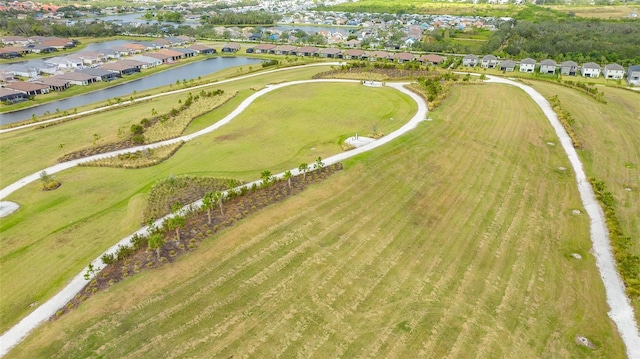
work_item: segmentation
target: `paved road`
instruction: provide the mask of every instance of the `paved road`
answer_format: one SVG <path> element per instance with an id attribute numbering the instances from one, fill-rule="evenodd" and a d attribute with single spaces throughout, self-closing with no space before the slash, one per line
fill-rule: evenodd
<path id="1" fill-rule="evenodd" d="M 325 79 L 327 80 L 312 80 L 296 81 L 269 86 L 255 93 L 243 101 L 237 108 L 224 118 L 213 125 L 195 133 L 158 143 L 102 154 L 58 164 L 36 172 L 0 190 L 0 199 L 4 198 L 13 192 L 26 185 L 39 179 L 39 173 L 44 170 L 51 174 L 59 172 L 75 166 L 81 163 L 93 160 L 165 145 L 182 141 L 188 141 L 211 132 L 228 123 L 241 113 L 257 98 L 267 93 L 283 87 L 309 83 L 357 83 L 361 81 L 353 80 Z M 51 317 L 77 294 L 88 283 L 84 278 L 85 268 L 82 272 L 75 276 L 66 287 L 6 332 L 0 338 L 0 356 L 4 356 L 10 349 L 19 343 L 35 328 L 41 323 Z M 408 95 L 418 104 L 418 111 L 407 123 L 397 130 L 378 140 L 365 146 L 324 159 L 325 165 L 329 165 L 373 149 L 383 145 L 389 142 L 416 127 L 418 123 L 425 120 L 427 113 L 427 106 L 422 98 L 404 87 L 405 83 L 386 84 Z M 130 245 L 130 240 L 134 234 L 146 234 L 149 227 L 144 227 L 110 247 L 105 253 L 114 254 L 120 245 Z M 102 255 L 92 262 L 95 268 L 103 268 Z M 170 215 L 156 221 L 155 225 L 160 226 Z M 299 169 L 290 169 L 293 175 L 299 174 Z M 275 177 L 281 178 L 285 173 L 275 174 Z M 191 205 L 200 206 L 202 202 L 198 201 Z M 254 182 L 259 184 L 260 180 Z"/>

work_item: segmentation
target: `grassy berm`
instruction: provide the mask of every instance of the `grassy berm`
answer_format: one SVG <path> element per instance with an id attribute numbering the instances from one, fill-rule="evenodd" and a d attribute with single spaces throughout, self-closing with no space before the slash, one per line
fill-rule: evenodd
<path id="1" fill-rule="evenodd" d="M 523 92 L 501 85 L 455 87 L 450 98 L 424 124 L 397 141 L 345 163 L 345 170 L 291 198 L 275 204 L 201 243 L 198 249 L 161 268 L 142 272 L 91 298 L 76 310 L 40 327 L 6 358 L 69 358 L 84 357 L 125 358 L 176 357 L 245 358 L 306 357 L 325 358 L 409 358 L 430 357 L 469 358 L 624 358 L 624 347 L 606 313 L 604 291 L 590 249 L 588 221 L 585 215 L 572 213 L 581 206 L 573 175 L 564 153 L 543 114 Z M 591 350 L 575 343 L 577 334 L 588 337 L 597 347 Z"/>

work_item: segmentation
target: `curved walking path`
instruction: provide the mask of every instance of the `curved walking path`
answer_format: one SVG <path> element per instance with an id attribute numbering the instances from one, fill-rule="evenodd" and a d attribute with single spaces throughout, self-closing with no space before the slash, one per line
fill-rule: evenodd
<path id="1" fill-rule="evenodd" d="M 624 286 L 616 269 L 602 210 L 585 175 L 582 165 L 569 137 L 546 99 L 531 87 L 510 80 L 489 76 L 488 82 L 500 83 L 515 86 L 525 91 L 540 107 L 554 129 L 571 163 L 574 170 L 582 202 L 590 218 L 591 235 L 596 263 L 605 287 L 607 301 L 611 309 L 609 315 L 616 325 L 626 347 L 628 358 L 640 359 L 640 337 L 631 305 L 624 291 Z M 86 268 L 62 290 L 0 337 L 0 357 L 5 354 L 43 321 L 52 316 L 81 290 L 87 282 L 83 276 Z M 66 163 L 50 167 L 47 171 L 53 173 L 75 166 L 80 161 L 86 161 L 184 140 L 189 140 L 212 131 L 229 122 L 258 97 L 281 87 L 297 84 L 319 82 L 342 82 L 351 83 L 359 81 L 345 80 L 306 80 L 274 85 L 257 92 L 241 103 L 237 109 L 216 124 L 190 135 L 159 143 L 90 157 L 85 159 L 76 160 L 74 164 Z M 375 148 L 387 143 L 416 127 L 419 122 L 425 120 L 427 113 L 427 105 L 421 97 L 403 87 L 403 83 L 386 84 L 410 96 L 418 105 L 418 111 L 409 122 L 397 130 L 374 142 L 356 149 L 333 156 L 324 160 L 325 164 L 332 164 Z M 27 184 L 39 178 L 37 173 L 17 182 L 0 191 L 0 199 Z M 131 237 L 135 234 L 145 234 L 149 227 L 144 227 L 111 247 L 104 253 L 115 253 L 119 245 L 129 245 Z M 97 269 L 104 266 L 100 258 L 91 262 Z M 298 169 L 291 169 L 293 175 L 299 174 Z M 155 222 L 159 226 L 167 216 Z M 200 200 L 191 205 L 201 205 Z M 275 177 L 283 177 L 282 172 Z"/>
<path id="2" fill-rule="evenodd" d="M 596 198 L 591 185 L 584 171 L 583 166 L 570 138 L 547 100 L 541 94 L 531 87 L 515 81 L 493 76 L 488 76 L 487 82 L 506 84 L 518 87 L 527 93 L 540 107 L 554 129 L 567 156 L 573 168 L 582 202 L 585 209 L 590 219 L 590 229 L 593 251 L 598 269 L 605 288 L 607 302 L 610 308 L 608 315 L 616 325 L 626 347 L 627 356 L 632 359 L 640 359 L 640 336 L 634 314 L 634 310 L 625 292 L 625 287 L 616 266 L 602 209 Z"/>
<path id="3" fill-rule="evenodd" d="M 59 292 L 24 318 L 0 337 L 0 356 L 4 356 L 10 349 L 19 343 L 34 329 L 41 323 L 51 317 L 77 294 L 81 291 L 88 281 L 83 278 L 87 268 L 85 268 L 78 274 Z M 47 173 L 53 174 L 75 166 L 81 163 L 125 153 L 133 152 L 148 148 L 152 148 L 182 141 L 188 141 L 211 132 L 228 123 L 246 109 L 256 98 L 275 90 L 287 86 L 310 83 L 361 83 L 357 80 L 323 79 L 325 80 L 308 80 L 296 81 L 268 86 L 245 99 L 234 111 L 213 125 L 192 134 L 161 142 L 92 156 L 58 164 L 44 169 Z M 326 165 L 333 164 L 383 145 L 389 142 L 416 127 L 418 123 L 426 119 L 427 111 L 427 105 L 421 97 L 405 88 L 406 83 L 395 83 L 387 85 L 411 97 L 418 104 L 418 111 L 408 122 L 397 130 L 374 142 L 351 151 L 341 153 L 322 160 Z M 0 190 L 0 200 L 17 190 L 39 179 L 40 170 Z M 136 234 L 145 235 L 150 227 L 146 226 L 121 240 L 103 253 L 115 254 L 120 245 L 128 246 L 132 237 Z M 102 255 L 91 263 L 95 268 L 100 269 L 105 266 L 101 259 Z M 169 215 L 155 221 L 154 225 L 160 226 L 164 220 L 173 215 Z M 191 206 L 201 206 L 201 200 L 186 206 L 183 210 Z M 291 169 L 292 174 L 296 175 L 300 174 L 299 169 Z M 281 179 L 285 172 L 273 176 Z M 250 186 L 254 183 L 259 184 L 259 180 L 245 185 Z"/>

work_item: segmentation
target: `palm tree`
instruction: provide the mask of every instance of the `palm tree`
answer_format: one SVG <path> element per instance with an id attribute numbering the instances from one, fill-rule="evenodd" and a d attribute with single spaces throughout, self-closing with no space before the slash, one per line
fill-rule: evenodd
<path id="1" fill-rule="evenodd" d="M 315 162 L 314 165 L 314 169 L 320 169 L 324 167 L 324 163 L 322 162 L 322 158 L 320 157 L 318 157 Z"/>
<path id="2" fill-rule="evenodd" d="M 291 179 L 293 176 L 290 170 L 289 170 L 285 172 L 283 177 L 287 180 L 289 189 L 291 189 L 292 188 Z"/>
<path id="3" fill-rule="evenodd" d="M 202 203 L 202 208 L 207 210 L 207 214 L 208 220 L 208 224 L 211 225 L 212 221 L 211 211 L 213 206 L 215 202 L 214 197 L 214 193 L 212 192 L 207 192 L 203 198 Z"/>
<path id="4" fill-rule="evenodd" d="M 309 165 L 305 163 L 302 163 L 298 168 L 299 172 L 302 172 L 303 174 L 303 180 L 306 180 L 306 174 L 309 169 Z"/>
<path id="5" fill-rule="evenodd" d="M 175 230 L 176 234 L 176 242 L 180 242 L 180 229 L 186 226 L 186 219 L 182 216 L 176 214 L 172 217 L 168 219 L 167 225 L 169 230 Z"/>
<path id="6" fill-rule="evenodd" d="M 218 191 L 214 194 L 214 195 L 213 199 L 218 203 L 220 210 L 221 215 L 224 215 L 223 208 L 223 202 L 225 198 L 225 196 L 222 192 Z"/>
<path id="7" fill-rule="evenodd" d="M 272 179 L 272 173 L 268 170 L 266 170 L 261 173 L 262 183 L 263 187 L 265 187 L 269 185 Z"/>
<path id="8" fill-rule="evenodd" d="M 148 239 L 148 245 L 149 249 L 157 251 L 156 252 L 157 258 L 160 259 L 160 250 L 162 247 L 164 243 L 162 235 L 158 233 L 151 235 Z"/>

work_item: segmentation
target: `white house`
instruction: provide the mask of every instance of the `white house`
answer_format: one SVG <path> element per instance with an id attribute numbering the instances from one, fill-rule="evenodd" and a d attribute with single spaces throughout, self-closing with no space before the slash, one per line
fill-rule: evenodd
<path id="1" fill-rule="evenodd" d="M 532 73 L 535 71 L 536 62 L 537 61 L 531 58 L 524 58 L 520 63 L 520 65 L 519 72 Z"/>
<path id="2" fill-rule="evenodd" d="M 581 68 L 581 75 L 584 77 L 596 78 L 599 77 L 601 71 L 601 67 L 597 64 L 592 62 L 588 62 L 588 63 L 583 64 Z"/>
<path id="3" fill-rule="evenodd" d="M 632 65 L 634 66 L 630 66 L 627 70 L 627 81 L 629 85 L 637 86 L 640 85 L 640 65 Z"/>
<path id="4" fill-rule="evenodd" d="M 468 66 L 473 67 L 477 66 L 478 62 L 478 57 L 472 54 L 471 54 L 464 56 L 464 57 L 462 62 L 463 66 Z"/>
<path id="5" fill-rule="evenodd" d="M 607 79 L 613 79 L 618 80 L 623 78 L 625 73 L 624 69 L 621 65 L 617 64 L 613 63 L 615 64 L 609 64 L 605 66 L 603 72 L 603 76 Z"/>

